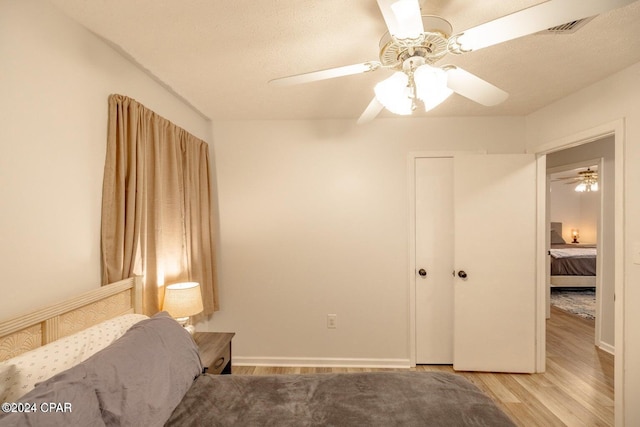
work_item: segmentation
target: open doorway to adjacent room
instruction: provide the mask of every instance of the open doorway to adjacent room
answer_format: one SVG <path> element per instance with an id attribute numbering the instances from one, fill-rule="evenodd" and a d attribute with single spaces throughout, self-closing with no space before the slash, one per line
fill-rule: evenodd
<path id="1" fill-rule="evenodd" d="M 614 412 L 616 419 L 622 416 L 623 390 L 621 386 L 624 350 L 622 341 L 624 285 L 623 278 L 623 265 L 618 261 L 624 252 L 623 241 L 624 232 L 623 215 L 623 146 L 624 122 L 619 120 L 548 143 L 537 151 L 539 172 L 538 189 L 539 200 L 538 213 L 538 332 L 538 372 L 553 372 L 562 363 L 571 362 L 564 366 L 576 366 L 576 376 L 581 377 L 589 370 L 589 379 L 597 381 L 599 390 L 607 392 L 601 398 L 608 402 L 612 425 Z M 552 277 L 551 266 L 552 230 L 556 230 L 557 244 L 576 249 L 589 249 L 595 252 L 595 276 L 574 278 Z M 550 304 L 552 287 L 557 288 L 568 288 L 577 292 L 592 289 L 595 295 L 595 303 L 592 311 L 593 319 L 586 319 Z M 582 179 L 586 176 L 596 177 L 595 182 Z M 586 184 L 591 184 L 590 191 L 575 191 L 586 190 Z"/>
<path id="2" fill-rule="evenodd" d="M 615 281 L 615 224 L 613 199 L 615 192 L 615 147 L 613 135 L 595 141 L 552 153 L 547 155 L 547 225 L 549 229 L 549 273 L 548 277 L 550 304 L 594 323 L 594 344 L 613 354 L 615 346 L 615 310 L 614 303 Z M 551 314 L 548 307 L 547 315 Z"/>

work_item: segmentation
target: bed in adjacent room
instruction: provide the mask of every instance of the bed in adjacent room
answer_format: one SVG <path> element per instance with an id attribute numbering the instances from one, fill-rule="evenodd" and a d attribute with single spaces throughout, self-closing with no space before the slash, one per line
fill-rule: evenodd
<path id="1" fill-rule="evenodd" d="M 149 317 L 135 313 L 140 311 L 139 282 L 135 279 L 127 279 L 62 303 L 13 319 L 0 322 L 0 397 L 3 402 L 0 425 L 81 425 L 85 426 L 130 425 L 160 426 L 164 425 L 249 426 L 266 425 L 289 426 L 417 425 L 424 426 L 514 426 L 512 422 L 489 397 L 462 376 L 443 372 L 389 372 L 254 376 L 204 374 L 197 347 L 190 334 L 165 312 Z"/>
<path id="2" fill-rule="evenodd" d="M 592 244 L 567 244 L 562 237 L 562 222 L 551 222 L 551 227 L 550 248 L 549 252 L 551 265 L 550 268 L 550 282 L 552 287 L 596 287 L 596 273 L 597 251 L 596 245 Z"/>

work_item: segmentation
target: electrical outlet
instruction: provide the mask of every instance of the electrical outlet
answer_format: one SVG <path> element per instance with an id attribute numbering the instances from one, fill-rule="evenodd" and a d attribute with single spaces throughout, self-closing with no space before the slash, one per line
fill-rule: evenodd
<path id="1" fill-rule="evenodd" d="M 337 327 L 337 314 L 328 314 L 327 317 L 327 328 L 332 329 L 336 329 Z"/>

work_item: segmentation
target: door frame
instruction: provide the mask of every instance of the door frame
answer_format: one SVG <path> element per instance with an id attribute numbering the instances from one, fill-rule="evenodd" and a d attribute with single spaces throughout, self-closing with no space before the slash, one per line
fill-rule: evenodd
<path id="1" fill-rule="evenodd" d="M 454 151 L 413 151 L 408 153 L 407 158 L 407 182 L 408 216 L 409 220 L 408 229 L 409 261 L 408 265 L 409 297 L 409 338 L 408 343 L 409 359 L 410 367 L 416 367 L 416 268 L 415 258 L 416 254 L 415 233 L 415 160 L 418 158 L 452 158 L 458 155 L 467 154 L 476 154 L 480 155 L 487 154 L 486 150 L 475 150 L 471 151 L 459 150 Z"/>
<path id="2" fill-rule="evenodd" d="M 538 195 L 537 214 L 538 235 L 537 240 L 537 287 L 536 291 L 537 315 L 537 339 L 536 372 L 544 372 L 546 368 L 546 277 L 545 272 L 547 257 L 545 250 L 548 242 L 548 234 L 546 224 L 546 189 L 547 185 L 546 158 L 547 154 L 598 140 L 608 136 L 614 136 L 615 152 L 615 186 L 614 203 L 615 255 L 615 320 L 614 403 L 615 426 L 624 426 L 624 362 L 625 358 L 624 341 L 625 330 L 624 317 L 624 298 L 625 294 L 624 269 L 625 252 L 624 217 L 624 162 L 625 124 L 624 117 L 616 120 L 557 139 L 548 142 L 532 150 L 527 150 L 528 153 L 536 154 L 538 171 L 537 178 Z"/>

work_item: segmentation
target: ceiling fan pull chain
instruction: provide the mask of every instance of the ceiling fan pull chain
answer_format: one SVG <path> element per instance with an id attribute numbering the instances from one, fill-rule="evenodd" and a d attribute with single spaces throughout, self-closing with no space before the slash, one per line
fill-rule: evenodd
<path id="1" fill-rule="evenodd" d="M 417 106 L 416 101 L 417 97 L 415 80 L 414 76 L 414 72 L 416 68 L 414 61 L 410 60 L 409 66 L 405 72 L 408 77 L 407 87 L 409 88 L 409 94 L 408 96 L 411 100 L 411 109 L 412 111 L 416 110 Z"/>

